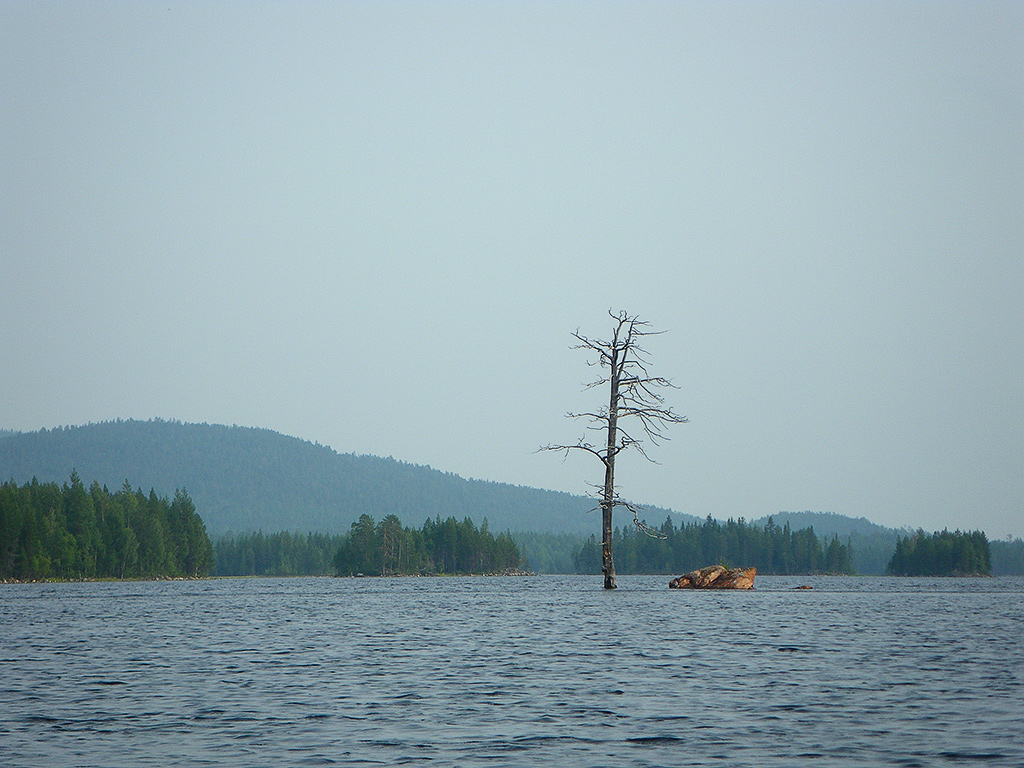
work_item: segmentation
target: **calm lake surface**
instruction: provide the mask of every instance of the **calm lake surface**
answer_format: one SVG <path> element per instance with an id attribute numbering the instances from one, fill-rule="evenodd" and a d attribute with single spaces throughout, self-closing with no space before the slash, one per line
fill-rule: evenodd
<path id="1" fill-rule="evenodd" d="M 759 577 L 754 592 L 681 592 L 667 589 L 668 577 L 619 577 L 620 589 L 605 593 L 599 576 L 542 576 L 526 578 L 247 579 L 171 582 L 0 585 L 0 764 L 9 768 L 52 766 L 708 766 L 1024 766 L 1024 579 L 967 579 Z"/>

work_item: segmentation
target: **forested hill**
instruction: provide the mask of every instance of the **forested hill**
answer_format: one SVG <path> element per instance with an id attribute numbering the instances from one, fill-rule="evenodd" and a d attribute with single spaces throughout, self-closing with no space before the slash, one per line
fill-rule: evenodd
<path id="1" fill-rule="evenodd" d="M 587 513 L 596 503 L 582 496 L 463 478 L 426 467 L 373 456 L 337 453 L 330 448 L 264 429 L 155 420 L 142 422 L 128 420 L 13 434 L 0 438 L 0 480 L 66 482 L 73 470 L 114 490 L 126 481 L 166 496 L 183 487 L 194 502 L 211 535 L 254 530 L 344 533 L 363 513 L 381 519 L 393 513 L 406 525 L 420 526 L 427 518 L 468 517 L 480 524 L 486 517 L 491 530 L 591 533 L 599 528 L 599 517 Z M 650 520 L 664 521 L 668 510 L 647 509 Z"/>

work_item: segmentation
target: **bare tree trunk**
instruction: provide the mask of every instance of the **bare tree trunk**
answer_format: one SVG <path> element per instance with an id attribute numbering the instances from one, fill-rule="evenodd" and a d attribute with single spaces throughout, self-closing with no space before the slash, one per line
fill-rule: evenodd
<path id="1" fill-rule="evenodd" d="M 617 584 L 612 552 L 612 504 L 602 502 L 602 571 L 604 575 L 604 589 L 615 589 Z M 611 466 L 605 471 L 610 477 Z"/>
<path id="2" fill-rule="evenodd" d="M 604 458 L 605 468 L 605 479 L 601 506 L 602 510 L 602 567 L 605 589 L 615 589 L 617 585 L 612 549 L 612 515 L 614 507 L 614 467 L 617 437 L 617 424 L 619 393 L 619 350 L 617 345 L 613 345 L 611 352 L 610 397 L 607 419 L 607 447 Z"/>

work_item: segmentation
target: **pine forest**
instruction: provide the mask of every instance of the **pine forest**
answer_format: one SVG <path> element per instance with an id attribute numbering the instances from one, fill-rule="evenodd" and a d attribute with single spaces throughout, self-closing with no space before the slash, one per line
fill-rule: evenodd
<path id="1" fill-rule="evenodd" d="M 811 526 L 793 532 L 788 523 L 778 527 L 770 517 L 764 527 L 731 519 L 724 524 L 708 516 L 703 523 L 684 523 L 677 528 L 668 518 L 658 531 L 659 537 L 652 536 L 633 526 L 616 529 L 612 540 L 619 573 L 654 574 L 684 573 L 710 564 L 726 564 L 739 567 L 757 567 L 760 573 L 779 575 L 812 574 L 853 574 L 854 570 L 851 548 L 835 537 L 825 542 L 816 536 Z M 576 571 L 582 573 L 600 573 L 600 543 L 592 535 L 574 557 Z"/>
<path id="2" fill-rule="evenodd" d="M 980 531 L 969 533 L 945 530 L 931 534 L 918 530 L 913 536 L 903 537 L 896 542 L 896 549 L 887 568 L 888 574 L 900 576 L 960 576 L 991 575 L 992 569 L 990 547 L 986 535 Z"/>
<path id="3" fill-rule="evenodd" d="M 94 481 L 87 490 L 77 473 L 72 473 L 69 483 L 61 485 L 34 480 L 20 487 L 11 480 L 0 485 L 0 579 L 25 581 L 55 579 L 202 577 L 208 575 L 213 563 L 213 550 L 204 525 L 186 491 L 177 490 L 172 500 L 131 488 L 128 482 L 114 494 Z"/>

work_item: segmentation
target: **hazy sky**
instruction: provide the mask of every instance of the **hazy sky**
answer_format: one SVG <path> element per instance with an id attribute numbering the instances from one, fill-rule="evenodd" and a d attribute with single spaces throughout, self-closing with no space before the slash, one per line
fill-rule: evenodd
<path id="1" fill-rule="evenodd" d="M 0 428 L 23 430 L 125 418 L 159 418 L 265 427 L 351 452 L 389 456 L 470 477 L 583 493 L 603 475 L 595 459 L 534 452 L 541 444 L 575 441 L 584 429 L 563 417 L 605 399 L 581 388 L 595 374 L 569 334 L 606 335 L 609 309 L 627 309 L 667 332 L 650 340 L 652 370 L 676 382 L 668 402 L 692 422 L 675 428 L 650 465 L 632 455 L 617 467 L 623 496 L 693 514 L 753 518 L 783 510 L 831 511 L 896 526 L 982 528 L 992 537 L 1024 534 L 1024 3 L 438 2 L 2 2 L 0 8 Z"/>

